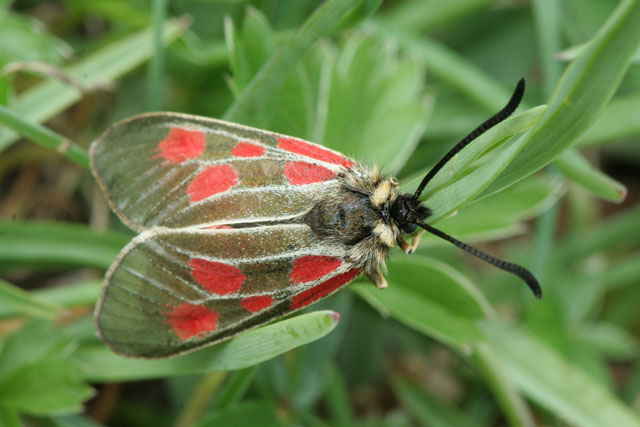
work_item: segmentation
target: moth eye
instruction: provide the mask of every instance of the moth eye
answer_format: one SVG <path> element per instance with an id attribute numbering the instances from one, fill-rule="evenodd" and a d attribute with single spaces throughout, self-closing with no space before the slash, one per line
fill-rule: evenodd
<path id="1" fill-rule="evenodd" d="M 417 224 L 415 223 L 408 223 L 402 226 L 402 228 L 403 232 L 407 234 L 413 233 L 417 228 Z"/>

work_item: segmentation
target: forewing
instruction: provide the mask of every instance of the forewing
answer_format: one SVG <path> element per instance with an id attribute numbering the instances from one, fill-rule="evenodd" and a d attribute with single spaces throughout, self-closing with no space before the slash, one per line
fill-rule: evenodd
<path id="1" fill-rule="evenodd" d="M 305 141 L 231 123 L 194 116 L 171 113 L 153 113 L 134 117 L 114 125 L 91 145 L 91 169 L 113 209 L 128 226 L 141 231 L 154 226 L 163 226 L 173 228 L 192 226 L 203 227 L 248 222 L 270 221 L 293 217 L 307 211 L 320 198 L 335 191 L 338 174 L 354 164 L 339 153 Z"/>
<path id="2" fill-rule="evenodd" d="M 225 339 L 245 330 L 265 323 L 277 317 L 304 307 L 334 292 L 352 280 L 359 272 L 341 253 L 318 242 L 307 226 L 290 224 L 238 229 L 180 230 L 150 230 L 135 238 L 121 253 L 107 274 L 102 297 L 96 311 L 96 320 L 101 337 L 116 352 L 137 357 L 160 357 L 174 355 Z"/>

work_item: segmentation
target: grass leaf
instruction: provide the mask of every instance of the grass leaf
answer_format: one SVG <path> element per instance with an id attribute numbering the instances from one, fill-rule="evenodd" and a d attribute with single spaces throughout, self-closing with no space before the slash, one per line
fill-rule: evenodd
<path id="1" fill-rule="evenodd" d="M 485 322 L 482 328 L 486 334 L 500 365 L 523 393 L 540 405 L 552 411 L 572 424 L 584 426 L 640 426 L 640 418 L 600 384 L 584 372 L 575 364 L 570 362 L 546 344 L 523 330 L 519 330 L 492 322 Z"/>
<path id="2" fill-rule="evenodd" d="M 294 348 L 318 339 L 330 332 L 336 325 L 339 319 L 335 312 L 328 311 L 318 311 L 291 318 L 247 332 L 228 341 L 194 352 L 173 358 L 149 360 L 126 358 L 117 355 L 103 345 L 84 346 L 78 349 L 76 356 L 82 363 L 85 379 L 98 382 L 134 380 L 219 371 L 242 369 L 270 359 Z"/>

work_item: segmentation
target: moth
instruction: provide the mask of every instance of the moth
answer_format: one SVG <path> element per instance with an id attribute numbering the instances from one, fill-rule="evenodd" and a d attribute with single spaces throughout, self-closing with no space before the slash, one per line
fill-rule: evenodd
<path id="1" fill-rule="evenodd" d="M 218 120 L 175 113 L 141 114 L 111 126 L 91 145 L 91 169 L 110 206 L 123 223 L 139 233 L 119 254 L 106 274 L 100 298 L 94 313 L 100 338 L 118 354 L 140 357 L 162 357 L 176 355 L 218 342 L 305 307 L 336 292 L 363 273 L 380 289 L 388 285 L 381 271 L 390 249 L 397 245 L 408 255 L 415 250 L 424 230 L 446 240 L 473 255 L 524 280 L 538 298 L 542 294 L 536 278 L 525 268 L 493 257 L 454 238 L 426 223 L 432 211 L 419 200 L 426 185 L 454 155 L 486 130 L 508 117 L 517 107 L 524 93 L 524 80 L 520 81 L 507 106 L 460 141 L 429 171 L 413 194 L 400 193 L 396 179 L 322 146 L 296 138 Z M 404 236 L 414 233 L 410 243 Z"/>

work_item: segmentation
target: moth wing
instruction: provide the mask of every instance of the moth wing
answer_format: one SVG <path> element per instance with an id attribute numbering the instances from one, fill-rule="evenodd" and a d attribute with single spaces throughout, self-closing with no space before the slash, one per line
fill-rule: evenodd
<path id="1" fill-rule="evenodd" d="M 113 209 L 128 226 L 139 231 L 156 226 L 175 228 L 194 226 L 212 226 L 232 223 L 269 221 L 296 216 L 306 211 L 320 198 L 335 191 L 338 174 L 354 164 L 341 154 L 324 147 L 294 138 L 218 120 L 173 113 L 153 113 L 134 117 L 113 125 L 92 144 L 90 152 L 92 171 Z"/>
<path id="2" fill-rule="evenodd" d="M 96 309 L 96 321 L 101 338 L 117 353 L 138 357 L 162 357 L 178 354 L 220 341 L 308 305 L 336 291 L 357 276 L 359 270 L 333 248 L 322 246 L 307 226 L 289 224 L 276 226 L 210 230 L 194 229 L 152 229 L 141 234 L 125 247 L 106 275 L 102 296 Z"/>

